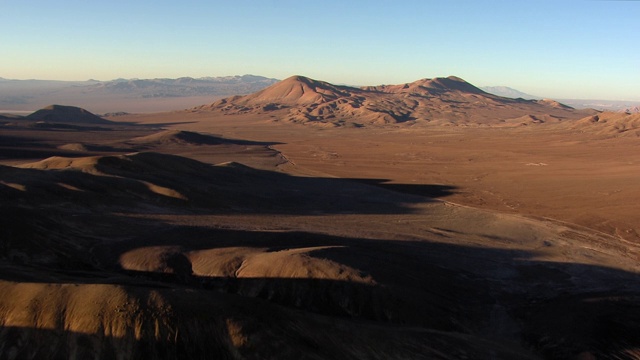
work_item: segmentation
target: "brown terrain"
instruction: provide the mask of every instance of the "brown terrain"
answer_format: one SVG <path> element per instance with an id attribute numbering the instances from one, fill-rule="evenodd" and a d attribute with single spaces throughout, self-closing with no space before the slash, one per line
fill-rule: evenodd
<path id="1" fill-rule="evenodd" d="M 76 107 L 52 106 L 25 117 L 0 117 L 0 289 L 0 359 L 222 358 L 227 359 L 640 359 L 640 218 L 638 181 L 640 174 L 640 115 L 573 109 L 551 100 L 512 99 L 491 95 L 456 77 L 425 79 L 407 84 L 352 88 L 295 76 L 253 94 L 227 98 L 188 110 L 101 118 Z"/>

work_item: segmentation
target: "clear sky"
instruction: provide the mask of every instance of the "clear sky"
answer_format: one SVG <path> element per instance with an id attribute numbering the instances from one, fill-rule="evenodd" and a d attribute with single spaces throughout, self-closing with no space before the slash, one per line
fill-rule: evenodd
<path id="1" fill-rule="evenodd" d="M 531 94 L 559 98 L 640 99 L 640 1 L 555 1 L 355 0 L 225 0 L 125 0 L 0 0 L 0 77 L 13 79 L 108 80 L 119 78 L 195 77 L 252 74 L 282 79 L 295 74 L 339 84 L 362 85 L 394 84 L 441 76 L 456 75 L 478 86 L 506 85 Z"/>

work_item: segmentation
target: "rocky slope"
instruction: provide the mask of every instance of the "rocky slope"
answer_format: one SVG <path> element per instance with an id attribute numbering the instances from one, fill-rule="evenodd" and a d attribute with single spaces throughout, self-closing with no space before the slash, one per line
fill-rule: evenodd
<path id="1" fill-rule="evenodd" d="M 356 126 L 395 125 L 399 124 L 414 125 L 435 124 L 442 125 L 479 126 L 483 125 L 502 126 L 518 126 L 541 122 L 560 122 L 564 120 L 580 118 L 593 112 L 587 111 L 578 111 L 554 101 L 548 100 L 535 100 L 511 99 L 490 94 L 456 77 L 425 79 L 406 84 L 371 86 L 359 88 L 334 85 L 300 76 L 293 76 L 254 94 L 223 99 L 195 109 L 199 111 L 219 111 L 229 114 L 245 114 L 249 113 L 269 115 L 292 122 L 328 126 Z M 527 120 L 527 117 L 535 117 L 535 121 Z"/>

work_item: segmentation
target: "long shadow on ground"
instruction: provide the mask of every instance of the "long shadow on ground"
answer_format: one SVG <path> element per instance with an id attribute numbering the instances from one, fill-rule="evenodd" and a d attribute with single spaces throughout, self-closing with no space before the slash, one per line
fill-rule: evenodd
<path id="1" fill-rule="evenodd" d="M 175 306 L 177 327 L 194 325 L 181 322 L 201 323 L 206 317 L 196 320 L 191 316 L 179 317 L 180 312 L 205 301 L 238 301 L 237 296 L 248 301 L 242 316 L 263 318 L 264 304 L 274 304 L 284 308 L 346 321 L 393 328 L 397 326 L 447 332 L 499 340 L 505 343 L 523 343 L 549 359 L 566 359 L 588 352 L 600 358 L 624 357 L 625 352 L 640 349 L 640 340 L 635 336 L 640 328 L 640 292 L 637 274 L 594 265 L 538 262 L 531 252 L 430 242 L 351 238 L 304 232 L 246 231 L 146 223 L 140 233 L 132 232 L 126 241 L 92 244 L 93 269 L 88 262 L 85 270 L 49 268 L 47 276 L 41 274 L 46 269 L 22 265 L 7 266 L 0 275 L 6 281 L 69 284 L 99 284 L 124 286 L 133 299 L 158 290 L 180 305 Z M 232 259 L 235 249 L 247 249 L 262 254 L 301 250 L 309 261 L 329 261 L 355 270 L 373 282 L 358 282 L 317 278 L 210 276 L 199 275 L 193 270 L 198 266 L 190 260 L 197 251 L 222 250 Z M 167 248 L 166 256 L 161 259 L 162 267 L 154 271 L 122 269 L 120 258 L 133 251 L 147 248 Z M 192 330 L 181 335 L 180 341 L 190 345 L 200 337 Z M 219 316 L 205 310 L 213 323 L 219 322 Z M 97 221 L 96 226 L 114 221 L 108 218 Z M 179 346 L 171 342 L 153 347 Z M 201 299 L 187 306 L 184 300 Z M 177 293 L 185 295 L 183 300 L 176 299 Z M 59 344 L 60 350 L 69 345 Z M 10 329 L 5 334 L 16 333 Z"/>
<path id="2" fill-rule="evenodd" d="M 119 347 L 130 356 L 143 354 L 158 358 L 205 357 L 262 359 L 271 358 L 372 358 L 435 358 L 446 352 L 453 358 L 494 358 L 517 358 L 530 355 L 529 348 L 549 359 L 565 359 L 589 354 L 603 358 L 631 358 L 628 352 L 640 349 L 640 280 L 635 273 L 593 265 L 538 261 L 535 252 L 454 244 L 464 233 L 435 231 L 427 241 L 342 237 L 304 231 L 231 230 L 204 226 L 175 226 L 168 222 L 135 217 L 147 214 L 192 215 L 268 215 L 411 214 L 417 205 L 452 194 L 456 189 L 446 185 L 389 184 L 384 179 L 357 179 L 305 178 L 251 168 L 235 163 L 213 166 L 183 157 L 153 152 L 79 160 L 52 160 L 30 168 L 0 166 L 0 287 L 21 296 L 34 295 L 16 308 L 16 315 L 46 306 L 85 288 L 103 288 L 107 297 L 120 288 L 136 306 L 110 309 L 112 315 L 86 313 L 86 320 L 101 319 L 91 333 L 77 332 L 67 326 L 67 318 L 60 317 L 50 330 L 6 323 L 0 330 L 0 359 L 50 354 L 63 357 L 117 358 Z M 127 268 L 123 258 L 148 249 L 159 249 L 159 256 Z M 263 270 L 245 274 L 240 271 L 254 256 L 264 256 Z M 285 267 L 292 260 L 301 261 L 303 272 L 289 272 L 287 277 L 270 270 Z M 207 262 L 219 255 L 224 266 L 202 265 L 196 255 L 206 252 Z M 58 310 L 71 317 L 73 305 L 60 303 Z M 497 244 L 490 235 L 472 234 L 487 244 Z M 122 335 L 107 335 L 115 323 L 122 325 Z M 315 263 L 325 266 L 326 272 L 312 270 Z M 2 296 L 0 303 L 11 302 L 10 295 Z M 518 347 L 515 354 L 504 349 Z M 209 274 L 198 272 L 209 266 Z"/>

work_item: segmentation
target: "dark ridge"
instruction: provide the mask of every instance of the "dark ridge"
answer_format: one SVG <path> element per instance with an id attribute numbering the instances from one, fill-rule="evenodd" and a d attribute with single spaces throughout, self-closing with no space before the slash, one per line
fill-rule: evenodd
<path id="1" fill-rule="evenodd" d="M 33 120 L 43 121 L 51 123 L 64 123 L 87 124 L 112 124 L 112 122 L 104 119 L 84 109 L 72 106 L 58 105 L 50 105 L 35 112 L 27 116 L 26 119 Z"/>

